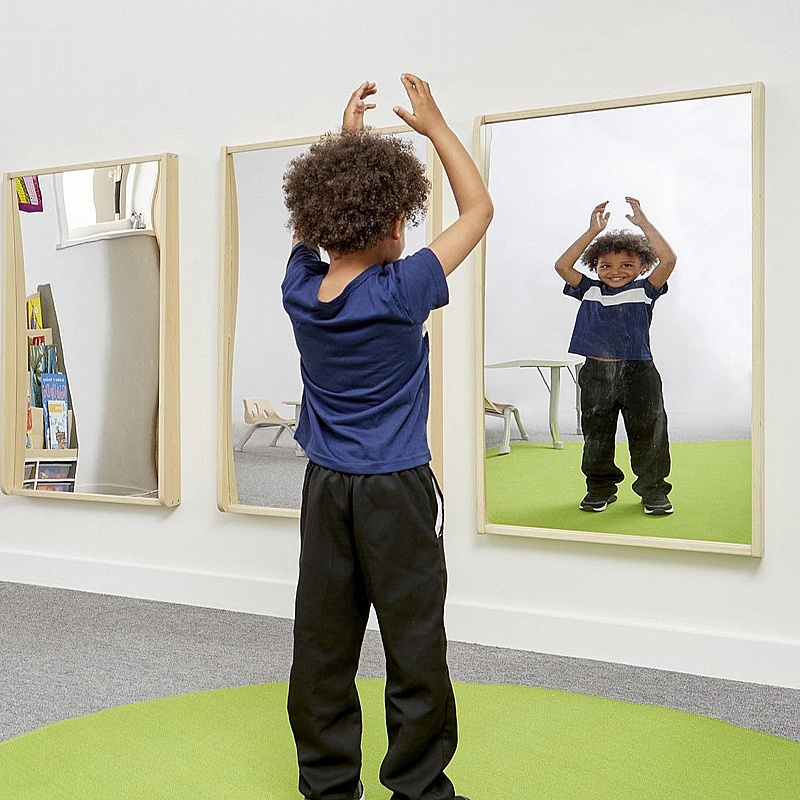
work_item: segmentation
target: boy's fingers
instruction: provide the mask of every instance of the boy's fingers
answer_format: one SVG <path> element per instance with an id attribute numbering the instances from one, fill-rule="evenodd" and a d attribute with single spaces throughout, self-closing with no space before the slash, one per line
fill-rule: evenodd
<path id="1" fill-rule="evenodd" d="M 400 106 L 395 106 L 393 110 L 403 121 L 411 127 L 416 130 L 416 125 L 417 119 L 414 114 L 408 111 L 404 108 Z"/>
<path id="2" fill-rule="evenodd" d="M 377 89 L 375 82 L 365 81 L 351 94 L 351 102 L 376 93 Z"/>
<path id="3" fill-rule="evenodd" d="M 417 76 L 410 73 L 403 73 L 401 76 L 401 80 L 408 90 L 409 87 L 414 89 L 420 93 L 429 93 L 429 85 L 423 80 Z"/>

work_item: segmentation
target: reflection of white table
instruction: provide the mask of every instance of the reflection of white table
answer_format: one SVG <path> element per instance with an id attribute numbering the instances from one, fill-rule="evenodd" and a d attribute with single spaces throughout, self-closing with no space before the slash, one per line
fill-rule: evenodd
<path id="1" fill-rule="evenodd" d="M 524 359 L 495 363 L 486 365 L 486 369 L 521 368 L 535 368 L 538 372 L 549 392 L 549 426 L 554 449 L 564 449 L 560 436 L 558 416 L 561 376 L 561 369 L 565 367 L 575 383 L 576 391 L 576 403 L 577 433 L 581 435 L 580 402 L 580 391 L 578 383 L 578 376 L 580 368 L 584 361 L 583 357 L 570 355 L 560 359 Z M 550 368 L 550 382 L 549 385 L 542 370 L 546 368 Z"/>
<path id="2" fill-rule="evenodd" d="M 295 425 L 296 426 L 299 416 L 302 401 L 288 400 L 290 401 L 280 401 L 285 405 L 294 407 L 294 414 L 293 414 Z M 298 442 L 296 442 L 296 456 L 305 456 L 305 452 Z"/>

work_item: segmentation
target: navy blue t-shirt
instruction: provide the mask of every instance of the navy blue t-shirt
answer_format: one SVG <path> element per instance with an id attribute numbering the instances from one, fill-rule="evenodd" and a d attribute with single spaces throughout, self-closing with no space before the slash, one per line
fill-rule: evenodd
<path id="1" fill-rule="evenodd" d="M 581 300 L 568 352 L 589 357 L 647 361 L 652 360 L 649 332 L 655 300 L 668 290 L 666 282 L 660 289 L 656 289 L 647 278 L 638 279 L 622 287 L 610 287 L 600 281 L 583 275 L 577 288 L 565 284 L 564 294 Z"/>
<path id="2" fill-rule="evenodd" d="M 318 300 L 319 286 L 329 267 L 315 251 L 300 243 L 293 248 L 282 287 L 284 307 L 291 320 L 300 357 L 304 392 L 295 437 L 313 463 L 349 474 L 383 474 L 424 465 L 430 460 L 426 429 L 429 399 L 428 342 L 422 326 L 431 311 L 448 303 L 448 288 L 443 270 L 435 254 L 427 248 L 387 266 L 372 265 L 347 285 L 339 296 L 328 302 Z"/>

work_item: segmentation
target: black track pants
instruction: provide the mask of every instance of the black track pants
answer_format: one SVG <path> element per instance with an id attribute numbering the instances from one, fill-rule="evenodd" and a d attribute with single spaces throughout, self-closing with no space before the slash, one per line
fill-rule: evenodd
<path id="1" fill-rule="evenodd" d="M 671 468 L 666 415 L 663 400 L 661 379 L 653 361 L 601 361 L 589 358 L 581 368 L 579 375 L 581 394 L 581 415 L 584 440 L 582 467 L 589 492 L 607 496 L 614 494 L 624 475 L 615 463 L 615 441 L 618 417 L 622 415 L 628 440 L 632 469 L 637 477 L 632 486 L 633 490 L 642 497 L 655 492 L 668 494 L 672 487 L 666 480 Z"/>
<path id="2" fill-rule="evenodd" d="M 354 681 L 371 603 L 375 607 L 386 656 L 387 677 L 385 701 L 388 750 L 380 770 L 381 782 L 392 791 L 393 800 L 450 800 L 455 790 L 443 771 L 454 755 L 457 739 L 455 703 L 446 660 L 446 643 L 443 616 L 446 587 L 446 572 L 443 547 L 441 495 L 428 465 L 385 475 L 350 475 L 308 464 L 302 498 L 300 568 L 295 607 L 294 654 L 289 687 L 288 710 L 298 754 L 300 792 L 310 800 L 346 800 L 352 797 L 361 769 L 361 710 Z"/>

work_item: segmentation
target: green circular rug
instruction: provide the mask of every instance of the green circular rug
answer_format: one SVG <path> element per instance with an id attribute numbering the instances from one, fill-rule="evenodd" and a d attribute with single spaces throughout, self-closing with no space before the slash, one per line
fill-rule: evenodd
<path id="1" fill-rule="evenodd" d="M 513 686 L 455 684 L 462 741 L 448 773 L 458 789 L 474 800 L 724 800 L 785 800 L 800 797 L 800 744 L 688 713 L 565 692 Z M 269 684 L 175 696 L 116 708 L 58 723 L 0 744 L 0 799 L 5 800 L 239 800 L 293 800 L 298 797 L 293 743 L 286 716 L 286 684 Z M 376 778 L 386 741 L 383 723 L 383 680 L 358 681 L 364 712 L 364 782 L 368 800 L 388 800 L 389 793 Z"/>

